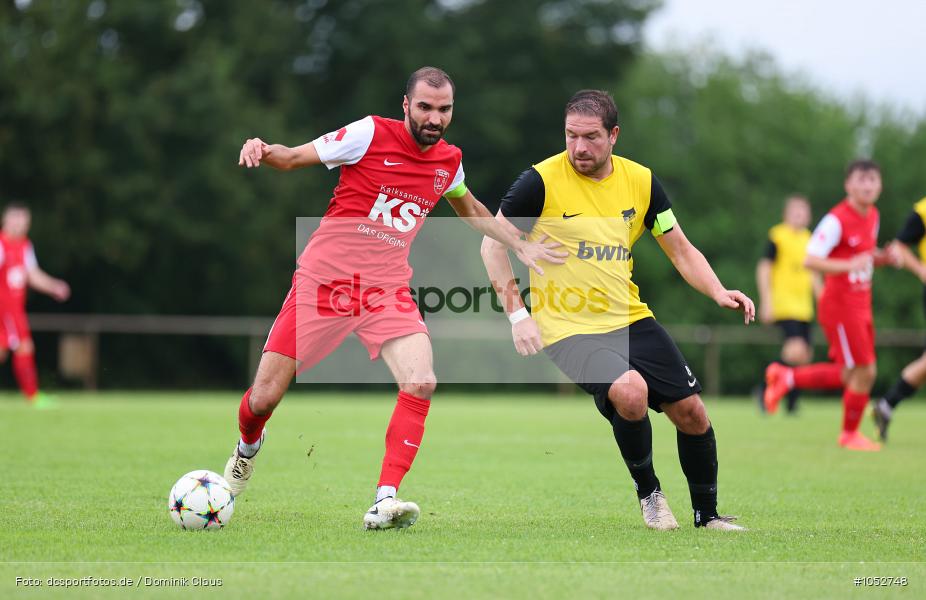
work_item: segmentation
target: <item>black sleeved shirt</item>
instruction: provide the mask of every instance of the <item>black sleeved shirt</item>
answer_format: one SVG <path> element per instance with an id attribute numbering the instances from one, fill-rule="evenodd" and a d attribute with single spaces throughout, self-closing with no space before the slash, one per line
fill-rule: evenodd
<path id="1" fill-rule="evenodd" d="M 918 244 L 926 233 L 926 226 L 924 226 L 923 220 L 917 212 L 912 210 L 900 231 L 897 235 L 896 239 L 906 244 L 911 245 Z"/>

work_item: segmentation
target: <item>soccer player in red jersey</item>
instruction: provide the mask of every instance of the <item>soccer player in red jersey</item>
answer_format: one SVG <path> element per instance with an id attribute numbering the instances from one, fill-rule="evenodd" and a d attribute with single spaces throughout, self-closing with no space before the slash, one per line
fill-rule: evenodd
<path id="1" fill-rule="evenodd" d="M 871 298 L 871 285 L 873 268 L 887 263 L 887 255 L 877 248 L 879 213 L 875 206 L 882 189 L 880 167 L 872 160 L 855 160 L 848 166 L 845 181 L 846 198 L 832 209 L 818 224 L 808 245 L 805 266 L 824 275 L 824 288 L 818 303 L 819 321 L 829 343 L 829 362 L 791 368 L 775 362 L 766 369 L 767 386 L 764 398 L 767 411 L 774 413 L 782 396 L 792 389 L 843 389 L 843 424 L 838 444 L 847 449 L 873 451 L 880 450 L 880 444 L 867 439 L 858 430 L 876 376 L 876 363 Z"/>
<path id="2" fill-rule="evenodd" d="M 444 196 L 458 215 L 477 230 L 509 246 L 526 265 L 542 273 L 537 261 L 563 262 L 554 244 L 528 243 L 506 232 L 465 186 L 461 150 L 441 139 L 452 118 L 454 87 L 448 75 L 440 69 L 425 67 L 410 75 L 403 104 L 404 121 L 369 116 L 295 148 L 248 139 L 239 155 L 239 165 L 250 168 L 265 164 L 284 171 L 323 163 L 329 170 L 340 166 L 340 179 L 322 221 L 299 258 L 292 286 L 268 337 L 252 387 L 244 394 L 239 409 L 240 440 L 224 470 L 234 495 L 241 494 L 251 477 L 255 456 L 264 438 L 264 427 L 296 373 L 309 369 L 335 349 L 351 332 L 356 334 L 374 360 L 381 355 L 399 386 L 397 403 L 386 432 L 386 448 L 374 504 L 363 518 L 367 530 L 411 526 L 419 515 L 418 505 L 396 499 L 397 490 L 414 459 L 422 440 L 425 420 L 436 385 L 429 332 L 409 293 L 411 269 L 407 261 L 410 247 L 426 216 Z"/>
<path id="3" fill-rule="evenodd" d="M 38 266 L 32 243 L 27 237 L 31 222 L 31 213 L 27 206 L 17 203 L 11 203 L 4 209 L 0 237 L 0 362 L 5 362 L 9 352 L 13 353 L 12 364 L 16 380 L 27 401 L 38 407 L 47 406 L 49 401 L 39 393 L 34 354 L 34 346 L 25 309 L 27 291 L 29 287 L 46 294 L 61 302 L 67 300 L 70 295 L 70 288 L 66 282 L 49 276 Z"/>

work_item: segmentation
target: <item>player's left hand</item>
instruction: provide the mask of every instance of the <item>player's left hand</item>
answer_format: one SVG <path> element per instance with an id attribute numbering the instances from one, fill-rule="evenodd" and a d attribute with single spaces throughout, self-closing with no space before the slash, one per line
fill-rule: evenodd
<path id="1" fill-rule="evenodd" d="M 553 241 L 547 241 L 548 237 L 545 235 L 536 242 L 526 242 L 515 250 L 516 255 L 520 261 L 540 275 L 544 274 L 543 268 L 539 266 L 538 262 L 545 261 L 554 264 L 563 264 L 569 252 L 554 250 L 560 248 L 563 244 Z"/>
<path id="2" fill-rule="evenodd" d="M 715 296 L 715 300 L 719 306 L 733 310 L 741 310 L 744 314 L 744 323 L 748 325 L 751 322 L 755 320 L 755 306 L 752 300 L 739 290 L 724 290 Z"/>

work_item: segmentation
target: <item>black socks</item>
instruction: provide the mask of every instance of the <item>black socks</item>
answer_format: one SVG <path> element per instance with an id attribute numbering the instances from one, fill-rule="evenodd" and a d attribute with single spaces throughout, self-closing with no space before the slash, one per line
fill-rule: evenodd
<path id="1" fill-rule="evenodd" d="M 885 395 L 884 398 L 893 410 L 901 401 L 915 393 L 916 389 L 904 380 L 903 377 L 899 377 L 896 382 Z"/>
<path id="2" fill-rule="evenodd" d="M 652 428 L 648 415 L 638 421 L 627 421 L 615 411 L 611 419 L 614 436 L 622 456 L 635 483 L 637 494 L 640 499 L 647 497 L 659 488 L 659 481 L 655 474 L 652 459 Z"/>
<path id="3" fill-rule="evenodd" d="M 688 481 L 692 505 L 695 512 L 695 526 L 702 525 L 717 515 L 717 480 L 718 466 L 715 434 L 712 426 L 703 434 L 693 436 L 677 430 L 677 441 L 679 458 L 682 469 Z"/>

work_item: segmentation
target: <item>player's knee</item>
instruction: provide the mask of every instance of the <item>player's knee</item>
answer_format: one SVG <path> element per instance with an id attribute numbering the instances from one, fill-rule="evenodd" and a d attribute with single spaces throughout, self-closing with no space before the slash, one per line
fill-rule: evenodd
<path id="1" fill-rule="evenodd" d="M 782 359 L 787 363 L 791 365 L 802 365 L 810 362 L 811 356 L 809 345 L 805 343 L 801 338 L 787 342 L 782 349 Z"/>
<path id="2" fill-rule="evenodd" d="M 648 390 L 646 382 L 637 371 L 629 371 L 613 382 L 608 391 L 608 398 L 621 417 L 628 420 L 640 420 L 646 416 L 648 408 Z"/>
<path id="3" fill-rule="evenodd" d="M 14 355 L 28 355 L 33 354 L 35 349 L 34 345 L 31 339 L 22 340 L 16 349 L 13 351 Z"/>
<path id="4" fill-rule="evenodd" d="M 256 381 L 252 387 L 249 402 L 251 410 L 255 415 L 264 415 L 273 411 L 280 402 L 288 386 L 276 381 L 268 380 L 266 381 Z"/>
<path id="5" fill-rule="evenodd" d="M 400 383 L 400 390 L 406 393 L 410 394 L 419 398 L 430 399 L 436 390 L 437 384 L 437 379 L 433 372 L 429 372 L 416 376 L 411 377 L 410 381 Z"/>
<path id="6" fill-rule="evenodd" d="M 867 390 L 873 385 L 877 372 L 876 365 L 874 363 L 867 365 L 858 365 L 849 369 L 846 379 L 848 385 L 857 390 Z"/>
<path id="7" fill-rule="evenodd" d="M 710 422 L 704 405 L 699 396 L 695 395 L 685 399 L 675 404 L 672 409 L 666 411 L 676 428 L 685 434 L 694 435 L 700 435 L 706 432 L 710 426 Z"/>

